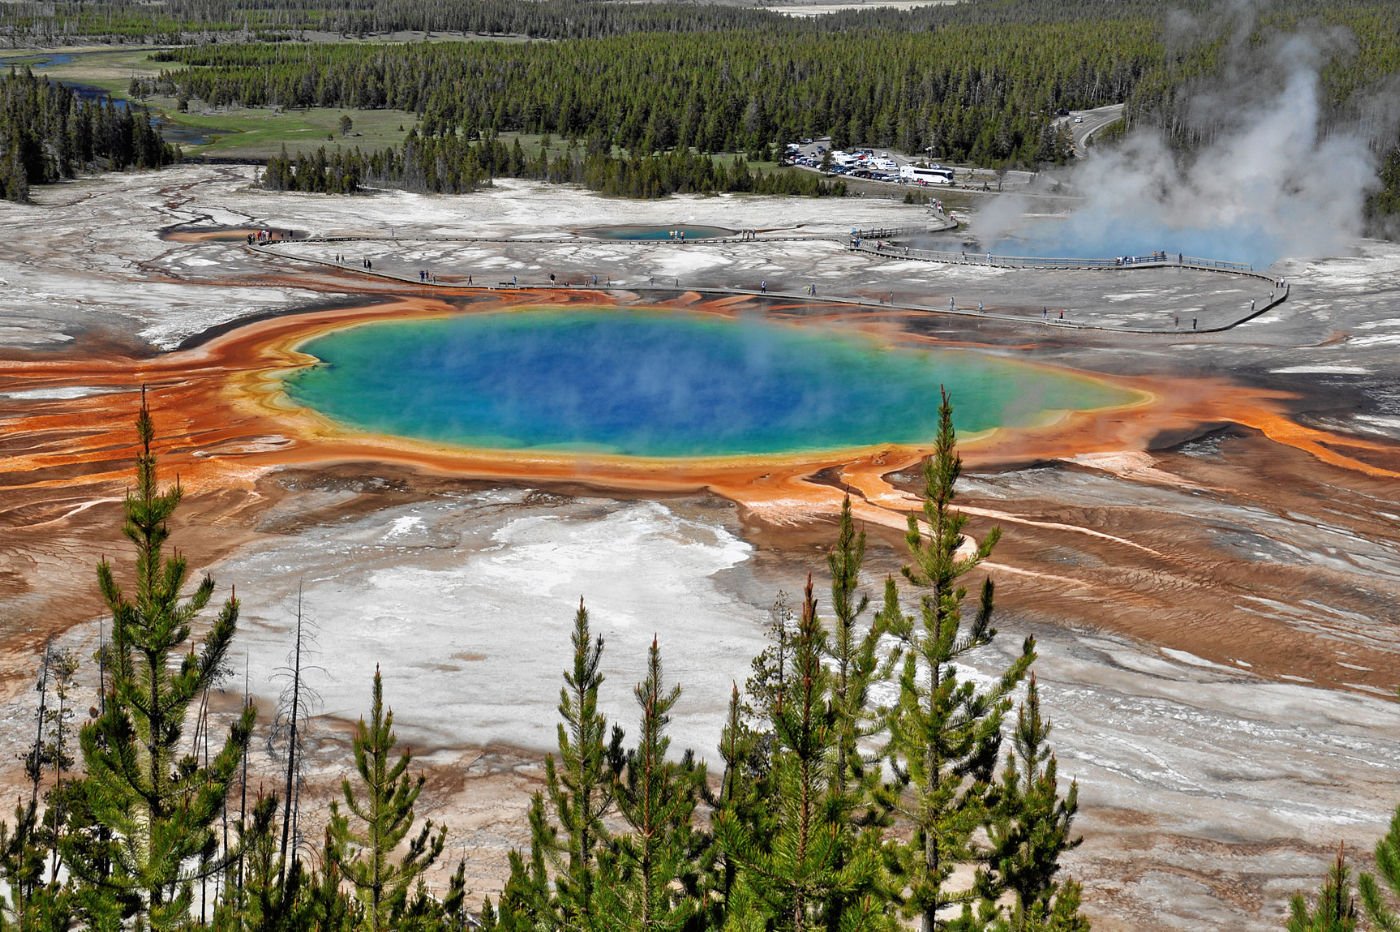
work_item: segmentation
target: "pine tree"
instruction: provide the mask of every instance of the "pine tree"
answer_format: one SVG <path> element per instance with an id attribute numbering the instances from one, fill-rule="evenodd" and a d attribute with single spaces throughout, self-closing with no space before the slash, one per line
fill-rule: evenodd
<path id="1" fill-rule="evenodd" d="M 752 836 L 761 839 L 770 839 L 774 829 L 770 799 L 770 747 L 746 721 L 739 690 L 736 684 L 732 689 L 726 722 L 721 735 L 719 752 L 724 768 L 717 793 L 704 792 L 711 811 L 711 823 L 717 827 L 725 823 L 745 826 Z M 751 914 L 752 891 L 740 883 L 741 864 L 729 851 L 724 843 L 714 845 L 706 888 L 714 894 L 708 900 L 703 928 L 723 928 L 727 915 Z"/>
<path id="2" fill-rule="evenodd" d="M 325 830 L 320 855 L 320 872 L 312 877 L 306 888 L 309 920 L 306 928 L 312 932 L 350 932 L 362 927 L 363 910 L 358 901 L 346 896 L 341 888 L 342 866 L 345 852 L 337 843 L 328 824 Z"/>
<path id="3" fill-rule="evenodd" d="M 691 825 L 706 772 L 687 754 L 682 762 L 667 761 L 670 740 L 666 733 L 671 711 L 681 694 L 680 686 L 664 689 L 659 647 L 655 637 L 649 651 L 647 676 L 633 691 L 642 713 L 637 746 L 628 750 L 624 774 L 616 789 L 617 810 L 631 832 L 615 839 L 600 858 L 599 915 L 610 929 L 646 932 L 683 929 L 701 912 L 700 856 L 706 841 Z"/>
<path id="4" fill-rule="evenodd" d="M 834 623 L 826 654 L 831 670 L 830 692 L 835 756 L 830 787 L 831 818 L 839 833 L 835 864 L 843 880 L 831 890 L 824 910 L 827 928 L 841 928 L 850 921 L 862 928 L 873 928 L 877 914 L 884 914 L 884 904 L 880 902 L 881 872 L 877 864 L 882 832 L 895 803 L 883 790 L 879 765 L 870 766 L 861 750 L 861 743 L 878 733 L 881 724 L 870 706 L 870 688 L 882 677 L 876 649 L 884 629 L 879 619 L 863 632 L 858 629 L 859 619 L 868 607 L 869 597 L 858 591 L 866 544 L 865 531 L 856 532 L 849 494 L 843 500 L 836 543 L 827 556 Z"/>
<path id="5" fill-rule="evenodd" d="M 906 789 L 900 807 L 914 831 L 909 841 L 892 841 L 888 847 L 906 914 L 918 917 L 924 932 L 945 927 L 944 909 L 961 904 L 969 915 L 977 890 L 951 890 L 947 884 L 956 866 L 986 858 L 974 838 L 991 813 L 994 773 L 999 754 L 1002 719 L 1011 706 L 1010 693 L 1025 676 L 1034 658 L 1034 642 L 1027 639 L 1019 656 L 986 689 L 960 675 L 954 663 L 992 642 L 993 585 L 984 580 L 980 602 L 970 625 L 964 626 L 961 607 L 966 594 L 958 581 L 989 556 L 1000 534 L 994 528 L 981 543 L 963 553 L 965 517 L 951 507 L 962 460 L 956 455 L 951 405 L 945 390 L 941 397 L 939 426 L 933 455 L 923 463 L 925 532 L 916 516 L 910 516 L 906 539 L 912 560 L 903 573 L 921 591 L 916 618 L 908 617 L 898 605 L 895 587 L 888 585 L 881 619 L 900 640 L 899 698 L 887 717 L 889 738 L 886 755 L 896 778 L 896 789 Z"/>
<path id="6" fill-rule="evenodd" d="M 30 927 L 38 911 L 38 902 L 42 897 L 42 882 L 46 856 L 36 801 L 32 800 L 16 804 L 13 826 L 0 822 L 0 878 L 8 892 L 9 902 L 0 899 L 0 928 L 6 928 L 5 915 L 10 916 L 18 928 Z"/>
<path id="7" fill-rule="evenodd" d="M 154 929 L 180 926 L 188 919 L 197 864 L 214 871 L 222 868 L 213 827 L 245 751 L 256 712 L 249 705 L 232 725 L 220 751 L 205 764 L 179 750 L 191 703 L 217 681 L 237 626 L 238 602 L 231 595 L 200 642 L 186 646 L 194 622 L 214 594 L 214 581 L 207 575 L 188 598 L 180 597 L 188 578 L 188 564 L 181 554 L 165 555 L 169 520 L 181 500 L 180 486 L 159 492 L 153 444 L 154 430 L 144 393 L 137 425 L 140 446 L 135 490 L 126 496 L 124 532 L 137 549 L 134 595 L 129 596 L 117 583 L 111 565 L 104 559 L 98 566 L 99 585 L 113 617 L 112 635 L 104 659 L 108 687 L 100 716 L 80 732 L 80 748 L 86 771 L 80 790 L 95 825 L 64 835 L 64 858 L 93 910 L 119 909 Z"/>
<path id="8" fill-rule="evenodd" d="M 266 932 L 300 932 L 311 927 L 314 903 L 302 894 L 306 878 L 301 860 L 294 859 L 286 870 L 280 860 L 277 823 L 278 798 L 273 795 L 258 798 L 241 833 L 240 845 L 245 861 L 245 874 L 240 897 L 226 897 L 215 910 L 213 928 L 223 930 L 257 929 Z"/>
<path id="9" fill-rule="evenodd" d="M 1071 837 L 1071 825 L 1077 809 L 1077 782 L 1062 799 L 1058 794 L 1056 757 L 1046 743 L 1051 727 L 1041 716 L 1036 679 L 1032 673 L 1024 701 L 1020 704 L 1013 740 L 1013 752 L 1008 758 L 1000 784 L 997 818 L 987 827 L 993 852 L 990 871 L 980 871 L 978 881 L 988 899 L 995 900 L 1007 889 L 1014 895 L 1007 927 L 1014 932 L 1042 927 L 1056 915 L 1058 902 L 1066 898 L 1072 881 L 1056 882 L 1061 854 L 1078 846 L 1083 838 Z M 1064 928 L 1069 918 L 1061 907 L 1057 928 Z"/>
<path id="10" fill-rule="evenodd" d="M 836 741 L 830 700 L 830 674 L 822 663 L 827 645 L 826 634 L 818 617 L 810 576 L 805 587 L 800 618 L 791 642 L 785 690 L 773 703 L 769 719 L 773 730 L 772 791 L 773 824 L 765 835 L 723 813 L 715 829 L 728 856 L 740 865 L 744 895 L 728 917 L 740 928 L 761 928 L 775 925 L 796 932 L 823 927 L 825 899 L 839 883 L 839 827 L 834 823 L 831 791 Z"/>
<path id="11" fill-rule="evenodd" d="M 1376 866 L 1381 882 L 1388 888 L 1393 899 L 1400 899 L 1400 808 L 1397 808 L 1391 819 L 1388 832 L 1377 844 L 1375 851 Z M 1400 914 L 1395 907 L 1386 902 L 1386 897 L 1375 877 L 1368 873 L 1362 873 L 1358 885 L 1366 916 L 1376 932 L 1400 932 Z"/>
<path id="12" fill-rule="evenodd" d="M 770 608 L 765 632 L 767 644 L 751 662 L 752 673 L 746 682 L 744 691 L 750 700 L 749 716 L 767 724 L 774 708 L 781 705 L 787 684 L 786 679 L 789 674 L 790 656 L 795 618 L 787 592 L 780 590 Z"/>
<path id="13" fill-rule="evenodd" d="M 613 809 L 616 782 L 623 768 L 622 730 L 614 725 L 609 743 L 604 743 L 607 727 L 606 718 L 598 708 L 599 691 L 604 679 L 600 666 L 604 640 L 600 635 L 591 643 L 587 610 L 580 599 L 573 635 L 574 661 L 560 692 L 559 712 L 563 720 L 558 727 L 558 765 L 552 755 L 546 761 L 546 794 L 561 830 L 560 844 L 565 858 L 554 884 L 566 928 L 595 928 L 593 898 L 597 882 L 596 853 L 609 837 L 602 819 Z"/>
<path id="14" fill-rule="evenodd" d="M 48 727 L 43 756 L 54 772 L 54 785 L 48 795 L 48 810 L 46 818 L 51 839 L 50 879 L 58 877 L 60 861 L 59 843 L 63 833 L 65 814 L 65 799 L 69 794 L 64 783 L 66 772 L 74 763 L 71 753 L 72 719 L 72 695 L 73 681 L 78 669 L 78 658 L 72 650 L 49 647 L 46 668 L 54 690 L 56 705 L 47 708 Z"/>
<path id="15" fill-rule="evenodd" d="M 334 842 L 344 853 L 339 865 L 342 875 L 352 884 L 363 907 L 366 926 L 378 932 L 395 928 L 395 918 L 404 910 L 415 881 L 440 855 L 445 842 L 445 833 L 432 834 L 433 824 L 430 820 L 409 841 L 408 850 L 395 861 L 394 851 L 414 828 L 415 805 L 426 778 L 419 774 L 415 779 L 407 771 L 413 755 L 406 749 L 395 762 L 391 759 L 398 740 L 393 728 L 393 712 L 384 710 L 381 673 L 376 666 L 369 721 L 358 720 L 352 742 L 355 767 L 360 779 L 359 793 L 348 777 L 342 780 L 343 812 L 338 801 L 331 806 L 331 832 Z M 349 816 L 354 816 L 357 824 L 352 828 Z"/>
<path id="16" fill-rule="evenodd" d="M 1287 924 L 1288 932 L 1354 932 L 1358 927 L 1357 911 L 1350 887 L 1350 871 L 1345 861 L 1344 848 L 1339 847 L 1337 856 L 1318 894 L 1315 903 L 1310 907 L 1303 893 L 1296 893 L 1290 904 L 1290 914 Z"/>

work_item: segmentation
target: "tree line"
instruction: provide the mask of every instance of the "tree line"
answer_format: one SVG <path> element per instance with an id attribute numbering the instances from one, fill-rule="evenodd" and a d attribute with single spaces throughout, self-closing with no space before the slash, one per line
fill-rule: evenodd
<path id="1" fill-rule="evenodd" d="M 51 83 L 25 70 L 10 69 L 8 73 L 0 73 L 0 199 L 27 202 L 31 186 L 72 178 L 80 171 L 98 169 L 152 168 L 171 163 L 179 157 L 178 149 L 163 142 L 148 113 L 106 100 L 84 100 L 64 86 Z"/>
<path id="2" fill-rule="evenodd" d="M 544 133 L 640 153 L 692 147 L 704 153 L 755 152 L 793 138 L 832 135 L 833 145 L 876 144 L 950 160 L 1027 164 L 1056 158 L 1053 112 L 1060 107 L 1086 107 L 1123 99 L 1153 54 L 1152 27 L 1143 20 L 1099 23 L 952 27 L 922 34 L 875 31 L 847 34 L 732 31 L 720 35 L 654 34 L 542 43 L 421 43 L 388 47 L 357 45 L 221 45 L 171 50 L 156 57 L 188 66 L 138 84 L 137 91 L 194 97 L 213 105 L 391 108 L 418 112 L 421 134 L 477 136 L 507 132 Z"/>
<path id="3" fill-rule="evenodd" d="M 527 4 L 488 0 L 463 5 L 445 0 L 354 0 L 330 5 L 321 0 L 171 0 L 156 6 L 137 0 L 12 0 L 0 8 L 0 33 L 38 45 L 98 38 L 177 44 L 200 41 L 301 40 L 308 31 L 332 32 L 349 39 L 411 31 L 557 39 L 590 38 L 644 32 L 714 32 L 743 29 L 814 33 L 873 28 L 904 32 L 926 32 L 957 24 L 999 25 L 1030 22 L 1082 22 L 1130 17 L 1158 18 L 1161 5 L 1150 0 L 988 0 L 902 10 L 887 8 L 845 11 L 828 17 L 795 18 L 747 5 L 668 2 L 625 4 L 595 0 L 540 0 Z M 1207 0 L 1186 0 L 1179 6 L 1198 10 L 1208 6 Z"/>
<path id="4" fill-rule="evenodd" d="M 731 192 L 786 195 L 844 196 L 845 182 L 831 182 L 808 172 L 752 170 L 742 156 L 728 162 L 687 149 L 633 156 L 614 155 L 598 150 L 583 151 L 573 146 L 551 157 L 546 139 L 533 156 L 527 155 L 518 138 L 509 145 L 494 137 L 474 141 L 455 136 L 420 136 L 412 130 L 401 148 L 365 153 L 357 149 L 328 152 L 323 148 L 291 158 L 285 149 L 267 162 L 258 182 L 268 189 L 337 194 L 355 192 L 362 183 L 391 186 L 424 193 L 467 193 L 489 184 L 494 177 L 506 177 L 579 184 L 608 195 L 651 199 L 677 193 L 710 193 Z"/>
<path id="5" fill-rule="evenodd" d="M 1370 138 L 1381 167 L 1380 182 L 1367 207 L 1378 229 L 1393 221 L 1400 199 L 1400 135 L 1376 101 L 1385 77 L 1400 68 L 1393 0 L 1347 0 L 1321 5 L 1305 0 L 1276 0 L 1249 22 L 1205 0 L 1184 0 L 1171 23 L 1151 0 L 982 0 L 910 10 L 855 10 L 824 17 L 792 18 L 746 7 L 679 3 L 628 4 L 551 0 L 528 4 L 354 0 L 328 8 L 321 0 L 179 0 L 155 6 L 131 0 L 18 2 L 0 7 L 0 30 L 16 39 L 51 29 L 61 36 L 195 34 L 211 41 L 167 55 L 186 67 L 134 85 L 133 92 L 193 96 L 212 104 L 401 108 L 422 114 L 422 136 L 486 136 L 509 132 L 546 133 L 641 155 L 691 148 L 702 154 L 758 151 L 793 138 L 831 135 L 835 146 L 878 145 L 945 160 L 1030 167 L 1063 160 L 1067 152 L 1050 125 L 1055 111 L 1126 101 L 1128 124 L 1157 127 L 1180 149 L 1197 148 L 1225 127 L 1226 113 L 1204 122 L 1190 102 L 1221 81 L 1234 55 L 1270 54 L 1269 36 L 1303 31 L 1326 37 L 1344 29 L 1347 42 L 1323 40 L 1324 132 L 1350 126 Z M 551 41 L 516 43 L 481 42 L 404 45 L 247 43 L 253 37 L 285 40 L 308 28 L 353 36 L 404 29 L 521 36 Z"/>

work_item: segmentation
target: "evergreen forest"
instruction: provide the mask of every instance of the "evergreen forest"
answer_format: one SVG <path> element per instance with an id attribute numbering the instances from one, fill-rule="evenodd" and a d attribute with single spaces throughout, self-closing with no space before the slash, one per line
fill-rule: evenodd
<path id="1" fill-rule="evenodd" d="M 1058 112 L 1126 102 L 1126 126 L 1154 128 L 1187 153 L 1229 128 L 1229 108 L 1206 113 L 1191 102 L 1248 72 L 1251 58 L 1298 54 L 1279 47 L 1278 36 L 1304 36 L 1319 61 L 1323 110 L 1321 133 L 1354 132 L 1371 141 L 1379 171 L 1369 210 L 1377 227 L 1400 206 L 1400 132 L 1387 107 L 1387 77 L 1400 71 L 1400 35 L 1393 29 L 1397 0 L 1278 1 L 1254 7 L 1186 0 L 1169 10 L 1146 0 L 984 0 L 903 10 L 853 10 L 820 17 L 790 17 L 739 5 L 546 0 L 522 5 L 493 0 L 470 4 L 360 0 L 327 8 L 317 0 L 177 0 L 155 5 L 126 0 L 15 2 L 0 6 L 0 30 L 12 43 L 123 40 L 183 43 L 156 56 L 170 66 L 157 77 L 131 80 L 130 96 L 164 95 L 209 106 L 395 108 L 421 115 L 418 131 L 390 152 L 343 152 L 322 172 L 310 151 L 268 173 L 271 185 L 340 194 L 361 180 L 429 191 L 465 191 L 500 174 L 579 182 L 605 192 L 641 196 L 723 190 L 831 194 L 835 188 L 734 164 L 775 160 L 788 140 L 831 136 L 832 147 L 878 146 L 952 163 L 1031 168 L 1066 161 L 1069 144 L 1053 123 Z M 572 145 L 566 156 L 494 152 L 491 140 L 512 133 L 551 135 Z M 435 41 L 390 41 L 401 30 L 415 30 Z"/>
<path id="2" fill-rule="evenodd" d="M 0 74 L 0 200 L 28 201 L 30 186 L 72 178 L 80 171 L 102 169 L 153 168 L 174 162 L 180 157 L 176 148 L 163 142 L 148 113 L 106 100 L 83 100 L 62 86 L 51 84 L 27 71 L 10 70 Z"/>
<path id="3" fill-rule="evenodd" d="M 770 613 L 767 642 L 742 690 L 734 685 L 720 743 L 704 760 L 671 746 L 667 723 L 684 690 L 667 679 L 659 641 L 639 660 L 633 721 L 611 723 L 601 711 L 603 643 L 581 599 L 571 627 L 572 660 L 561 676 L 558 741 L 528 808 L 529 845 L 510 854 L 509 874 L 470 912 L 463 859 L 442 889 L 429 888 L 424 874 L 450 851 L 444 826 L 419 816 L 426 780 L 397 736 L 380 669 L 369 676 L 368 712 L 353 728 L 344 774 L 328 811 L 302 811 L 302 764 L 308 690 L 299 603 L 288 689 L 271 719 L 248 698 L 230 711 L 214 711 L 240 618 L 235 595 L 216 602 L 214 579 L 196 578 L 170 537 L 183 489 L 159 481 L 154 422 L 142 396 L 134 482 L 125 499 L 123 528 L 135 561 L 101 559 L 95 577 L 111 621 L 92 659 L 50 646 L 41 663 L 34 739 L 25 763 L 32 787 L 0 830 L 0 929 L 502 930 L 984 930 L 988 932 L 1080 932 L 1089 928 L 1077 883 L 1061 871 L 1061 857 L 1076 846 L 1077 785 L 1058 774 L 1049 715 L 1034 678 L 1035 641 L 1028 637 L 991 678 L 969 677 L 961 663 L 996 640 L 994 584 L 975 571 L 999 543 L 998 528 L 973 541 L 954 502 L 961 466 L 945 394 L 934 451 L 921 466 L 922 512 L 909 517 L 902 580 L 887 577 L 876 602 L 862 589 L 866 542 L 846 499 L 825 561 L 821 596 L 810 573 L 796 601 L 780 593 Z M 1377 873 L 1355 877 L 1341 853 L 1316 894 L 1295 896 L 1286 923 L 1293 932 L 1395 928 L 1400 892 L 1400 816 L 1376 848 Z M 247 754 L 257 739 L 279 748 L 280 793 L 250 788 Z M 76 695 L 75 676 L 83 662 L 97 665 L 97 696 Z M 91 701 L 87 722 L 75 713 Z"/>

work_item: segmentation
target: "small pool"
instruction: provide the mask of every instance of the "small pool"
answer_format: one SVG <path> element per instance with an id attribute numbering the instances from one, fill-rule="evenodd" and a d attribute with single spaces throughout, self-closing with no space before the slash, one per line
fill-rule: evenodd
<path id="1" fill-rule="evenodd" d="M 645 241 L 663 241 L 680 238 L 681 233 L 685 240 L 694 240 L 726 237 L 735 234 L 734 230 L 719 227 L 682 224 L 673 226 L 621 225 L 591 228 L 579 231 L 585 235 L 612 240 Z"/>

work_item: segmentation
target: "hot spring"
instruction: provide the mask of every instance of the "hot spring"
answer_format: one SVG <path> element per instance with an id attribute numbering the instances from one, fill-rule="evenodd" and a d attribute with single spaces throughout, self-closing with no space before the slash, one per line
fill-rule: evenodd
<path id="1" fill-rule="evenodd" d="M 638 457 L 713 457 L 798 453 L 890 444 L 926 445 L 935 434 L 940 384 L 949 388 L 959 432 L 1036 425 L 1066 412 L 1122 405 L 1136 400 L 1136 394 L 1083 376 L 1023 364 L 973 351 L 893 349 L 860 334 L 673 312 L 539 309 L 413 321 L 376 322 L 318 336 L 299 348 L 321 362 L 293 373 L 285 383 L 291 399 L 351 428 L 445 444 L 516 451 L 607 454 Z"/>
<path id="2" fill-rule="evenodd" d="M 622 225 L 592 228 L 581 232 L 604 239 L 638 241 L 662 241 L 676 238 L 683 233 L 686 240 L 720 238 L 731 235 L 734 231 L 721 227 L 688 225 L 672 226 Z"/>

